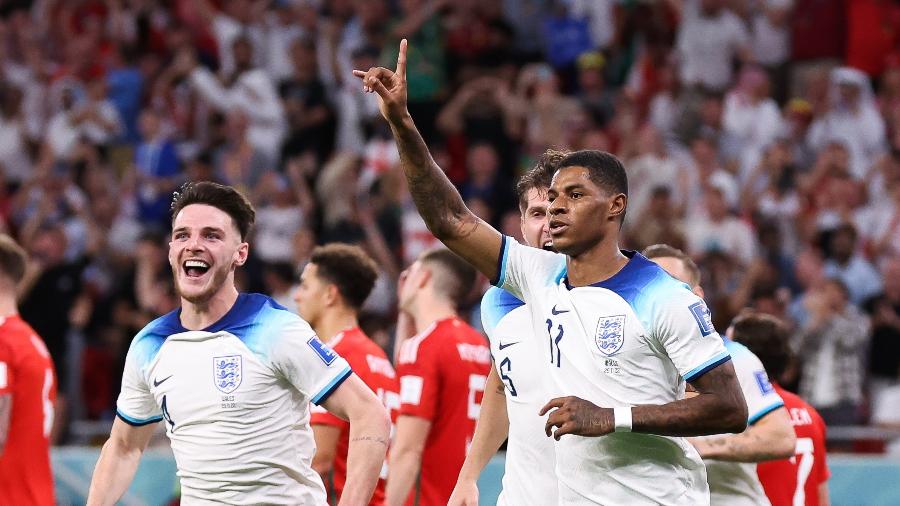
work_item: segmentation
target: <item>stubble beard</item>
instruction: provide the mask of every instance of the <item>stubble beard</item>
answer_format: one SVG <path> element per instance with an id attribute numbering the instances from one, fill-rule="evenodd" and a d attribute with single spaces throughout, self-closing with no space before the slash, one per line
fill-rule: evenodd
<path id="1" fill-rule="evenodd" d="M 191 294 L 187 294 L 182 291 L 178 281 L 179 280 L 178 271 L 180 267 L 173 267 L 173 274 L 175 278 L 175 286 L 176 292 L 181 299 L 195 305 L 206 305 L 214 295 L 219 292 L 227 279 L 228 275 L 232 270 L 227 267 L 216 267 L 211 274 L 211 279 L 207 288 L 198 293 Z"/>

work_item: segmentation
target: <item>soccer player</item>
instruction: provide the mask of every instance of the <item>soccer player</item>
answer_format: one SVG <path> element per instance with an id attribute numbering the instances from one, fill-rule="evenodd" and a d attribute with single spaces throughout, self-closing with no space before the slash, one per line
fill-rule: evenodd
<path id="1" fill-rule="evenodd" d="M 324 504 L 327 497 L 320 477 L 310 466 L 315 448 L 308 421 L 310 401 L 351 422 L 347 477 L 341 504 L 365 505 L 372 496 L 387 448 L 390 426 L 388 414 L 372 391 L 351 370 L 346 361 L 321 342 L 306 322 L 264 295 L 238 293 L 234 280 L 235 270 L 246 262 L 249 248 L 247 240 L 256 213 L 245 197 L 232 188 L 208 182 L 186 184 L 173 200 L 173 227 L 168 256 L 182 307 L 149 323 L 135 338 L 129 348 L 111 436 L 103 447 L 91 482 L 88 505 L 113 505 L 128 487 L 156 423 L 164 419 L 177 465 L 183 504 Z"/>
<path id="2" fill-rule="evenodd" d="M 293 296 L 300 314 L 323 341 L 348 362 L 353 370 L 378 397 L 395 419 L 399 406 L 399 383 L 394 369 L 383 350 L 359 328 L 358 313 L 374 286 L 378 275 L 377 265 L 360 247 L 335 243 L 315 248 L 302 273 L 300 283 Z M 310 422 L 315 437 L 316 451 L 312 465 L 324 480 L 332 473 L 328 504 L 335 504 L 342 494 L 346 478 L 350 426 L 343 420 L 320 407 L 313 405 Z M 370 504 L 381 506 L 384 502 L 384 472 L 379 480 Z"/>
<path id="3" fill-rule="evenodd" d="M 544 432 L 555 439 L 560 503 L 631 504 L 643 503 L 700 504 L 709 502 L 705 468 L 696 451 L 683 437 L 745 430 L 748 411 L 723 342 L 714 329 L 704 302 L 640 254 L 619 250 L 618 238 L 627 203 L 627 178 L 619 160 L 601 151 L 577 151 L 561 159 L 549 190 L 549 229 L 557 254 L 523 246 L 501 234 L 473 214 L 431 156 L 406 107 L 406 40 L 401 43 L 396 72 L 381 67 L 356 72 L 367 92 L 377 93 L 380 107 L 398 144 L 401 162 L 415 205 L 434 236 L 488 277 L 531 307 L 534 327 L 547 330 L 542 338 L 554 389 L 569 395 L 548 400 L 539 415 L 549 414 Z M 699 395 L 682 399 L 686 380 L 691 383 Z"/>
<path id="4" fill-rule="evenodd" d="M 497 287 L 491 287 L 482 298 L 481 309 L 482 323 L 490 341 L 493 366 L 488 376 L 474 437 L 448 506 L 478 506 L 477 480 L 483 469 L 502 444 L 508 438 L 502 491 L 498 499 L 498 505 L 556 504 L 558 486 L 555 476 L 555 459 L 553 441 L 543 435 L 544 421 L 537 414 L 547 399 L 551 398 L 542 341 L 535 338 L 530 309 L 516 297 Z M 521 216 L 520 224 L 523 237 L 528 246 L 552 250 L 547 217 L 547 193 L 556 165 L 567 153 L 552 150 L 545 153 L 535 166 L 518 181 L 516 188 Z"/>
<path id="5" fill-rule="evenodd" d="M 28 324 L 19 317 L 16 302 L 16 287 L 24 276 L 26 265 L 26 252 L 11 238 L 4 234 L 0 236 L 0 505 L 41 505 L 52 506 L 55 502 L 49 451 L 57 388 L 53 363 L 43 341 Z"/>
<path id="6" fill-rule="evenodd" d="M 795 454 L 786 459 L 761 463 L 757 466 L 758 475 L 772 506 L 814 506 L 830 504 L 827 482 L 830 474 L 827 464 L 826 447 L 826 425 L 816 410 L 796 395 L 783 389 L 778 383 L 790 360 L 789 335 L 786 326 L 776 318 L 759 313 L 746 313 L 738 316 L 732 324 L 731 331 L 733 339 L 743 344 L 757 355 L 774 380 L 773 387 L 785 402 L 797 439 Z"/>
<path id="7" fill-rule="evenodd" d="M 387 504 L 392 505 L 446 506 L 473 435 L 486 379 L 490 369 L 490 351 L 481 335 L 458 317 L 457 310 L 474 284 L 476 273 L 466 262 L 448 250 L 441 248 L 423 253 L 404 273 L 398 290 L 399 308 L 411 316 L 418 334 L 404 342 L 398 355 L 397 372 L 400 378 L 401 405 L 389 458 L 387 492 Z"/>
<path id="8" fill-rule="evenodd" d="M 771 385 L 766 370 L 758 358 L 743 345 L 726 338 L 725 345 L 732 357 L 732 362 L 748 407 L 748 428 L 739 434 L 720 435 L 689 439 L 706 463 L 708 481 L 710 488 L 711 504 L 724 506 L 763 505 L 769 503 L 756 472 L 756 463 L 770 460 L 786 458 L 793 455 L 796 440 L 788 412 L 781 398 Z M 687 284 L 698 297 L 703 298 L 703 291 L 700 285 L 700 272 L 693 260 L 679 249 L 661 243 L 646 248 L 642 254 L 654 261 L 675 278 Z"/>

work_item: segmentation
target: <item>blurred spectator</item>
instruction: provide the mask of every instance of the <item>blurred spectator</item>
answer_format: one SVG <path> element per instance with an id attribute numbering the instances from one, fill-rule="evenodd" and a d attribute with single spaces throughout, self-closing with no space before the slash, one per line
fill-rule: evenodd
<path id="1" fill-rule="evenodd" d="M 157 227 L 164 231 L 167 227 L 169 218 L 169 207 L 172 193 L 181 183 L 184 177 L 174 143 L 164 135 L 158 114 L 149 109 L 141 113 L 139 125 L 141 141 L 136 145 L 134 164 L 138 210 L 138 219 L 147 226 Z"/>
<path id="2" fill-rule="evenodd" d="M 603 72 L 605 63 L 603 55 L 597 52 L 588 52 L 579 56 L 577 62 L 578 73 L 577 77 L 579 93 L 577 95 L 582 107 L 590 114 L 594 125 L 603 128 L 614 114 L 614 94 L 605 88 L 605 80 Z"/>
<path id="3" fill-rule="evenodd" d="M 830 256 L 824 264 L 824 272 L 827 277 L 839 279 L 844 285 L 851 302 L 858 306 L 882 290 L 882 280 L 880 275 L 873 265 L 862 256 L 858 250 L 856 229 L 851 224 L 845 224 L 840 226 L 830 234 L 828 248 Z"/>
<path id="4" fill-rule="evenodd" d="M 701 258 L 710 253 L 716 252 L 730 255 L 732 259 L 746 266 L 752 261 L 756 254 L 755 238 L 749 226 L 729 212 L 737 203 L 737 195 L 734 193 L 735 189 L 720 181 L 712 181 L 704 195 L 706 215 L 698 215 L 688 219 L 686 223 L 688 246 L 691 255 Z"/>
<path id="5" fill-rule="evenodd" d="M 282 152 L 285 159 L 300 155 L 307 151 L 314 152 L 318 161 L 323 162 L 334 149 L 336 121 L 334 108 L 324 83 L 319 79 L 315 45 L 308 39 L 297 38 L 290 46 L 291 72 L 283 78 L 279 86 L 279 95 L 284 102 L 288 131 Z"/>
<path id="6" fill-rule="evenodd" d="M 786 100 L 788 91 L 788 60 L 790 56 L 791 45 L 790 34 L 790 15 L 795 0 L 764 0 L 758 3 L 758 11 L 752 14 L 750 25 L 750 42 L 754 60 L 765 68 L 772 83 L 773 98 L 780 104 Z"/>
<path id="7" fill-rule="evenodd" d="M 679 249 L 686 249 L 685 227 L 683 221 L 679 218 L 671 197 L 671 188 L 665 185 L 654 187 L 642 214 L 634 214 L 625 222 L 632 221 L 637 225 L 630 227 L 632 231 L 628 242 L 630 247 L 640 251 L 653 244 L 666 244 Z"/>
<path id="8" fill-rule="evenodd" d="M 746 179 L 748 173 L 762 157 L 763 150 L 771 144 L 779 133 L 782 125 L 780 112 L 776 103 L 770 96 L 771 90 L 768 77 L 761 69 L 746 65 L 739 75 L 737 84 L 726 97 L 724 106 L 723 123 L 726 131 L 740 146 L 739 160 L 741 164 L 739 175 L 742 180 Z"/>
<path id="9" fill-rule="evenodd" d="M 476 199 L 489 204 L 495 213 L 502 213 L 512 209 L 515 205 L 514 197 L 510 188 L 502 184 L 498 174 L 500 161 L 497 152 L 489 143 L 479 143 L 472 146 L 468 152 L 468 179 L 461 189 L 461 194 L 464 200 L 469 201 Z M 488 221 L 493 221 L 483 216 Z"/>
<path id="10" fill-rule="evenodd" d="M 868 318 L 855 306 L 849 303 L 849 292 L 840 280 L 830 279 L 816 290 L 807 294 L 804 303 L 810 315 L 809 321 L 804 325 L 797 336 L 795 347 L 796 352 L 803 362 L 800 382 L 801 396 L 818 410 L 828 425 L 852 425 L 859 422 L 865 376 L 865 359 L 870 337 L 870 324 Z"/>
<path id="11" fill-rule="evenodd" d="M 876 388 L 882 386 L 894 384 L 900 384 L 900 257 L 894 257 L 884 262 L 882 273 L 885 281 L 882 293 L 866 301 L 865 308 L 871 319 L 872 325 L 872 339 L 868 360 L 871 380 Z"/>
<path id="12" fill-rule="evenodd" d="M 685 85 L 723 92 L 732 81 L 732 62 L 736 58 L 746 61 L 752 60 L 749 43 L 749 34 L 743 21 L 727 7 L 725 0 L 668 0 L 679 5 L 682 19 L 677 38 L 676 49 L 680 60 L 681 80 Z"/>

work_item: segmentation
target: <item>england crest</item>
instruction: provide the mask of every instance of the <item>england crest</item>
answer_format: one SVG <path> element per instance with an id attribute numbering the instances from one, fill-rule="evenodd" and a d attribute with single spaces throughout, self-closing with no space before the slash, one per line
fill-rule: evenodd
<path id="1" fill-rule="evenodd" d="M 595 334 L 595 343 L 601 353 L 607 356 L 611 356 L 617 353 L 622 347 L 624 343 L 624 331 L 625 315 L 615 315 L 611 316 L 601 317 L 598 322 Z"/>
<path id="2" fill-rule="evenodd" d="M 224 393 L 229 394 L 236 390 L 240 386 L 242 379 L 242 359 L 241 355 L 233 355 L 229 356 L 214 357 L 214 383 L 217 389 Z"/>

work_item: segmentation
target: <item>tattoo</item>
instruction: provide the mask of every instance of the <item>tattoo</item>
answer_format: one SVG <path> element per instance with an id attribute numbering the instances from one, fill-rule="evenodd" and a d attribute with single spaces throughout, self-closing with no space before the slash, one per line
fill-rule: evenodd
<path id="1" fill-rule="evenodd" d="M 407 124 L 400 128 L 393 128 L 400 156 L 401 165 L 406 176 L 409 190 L 415 205 L 430 231 L 439 239 L 456 238 L 464 238 L 474 233 L 479 225 L 479 220 L 466 207 L 461 195 L 433 159 L 422 136 L 415 127 L 410 117 Z"/>
<path id="2" fill-rule="evenodd" d="M 388 441 L 384 438 L 376 436 L 362 436 L 356 437 L 351 439 L 350 442 L 362 441 L 366 441 L 370 442 L 379 443 L 385 446 L 388 446 Z"/>
<path id="3" fill-rule="evenodd" d="M 747 410 L 745 401 L 731 364 L 725 363 L 707 372 L 693 383 L 699 394 L 693 397 L 679 400 L 662 405 L 648 405 L 635 407 L 633 411 L 633 431 L 668 436 L 695 436 L 742 432 L 746 426 Z"/>
<path id="4" fill-rule="evenodd" d="M 12 401 L 12 394 L 0 395 L 0 455 L 2 455 L 8 435 L 10 421 L 11 417 Z"/>

